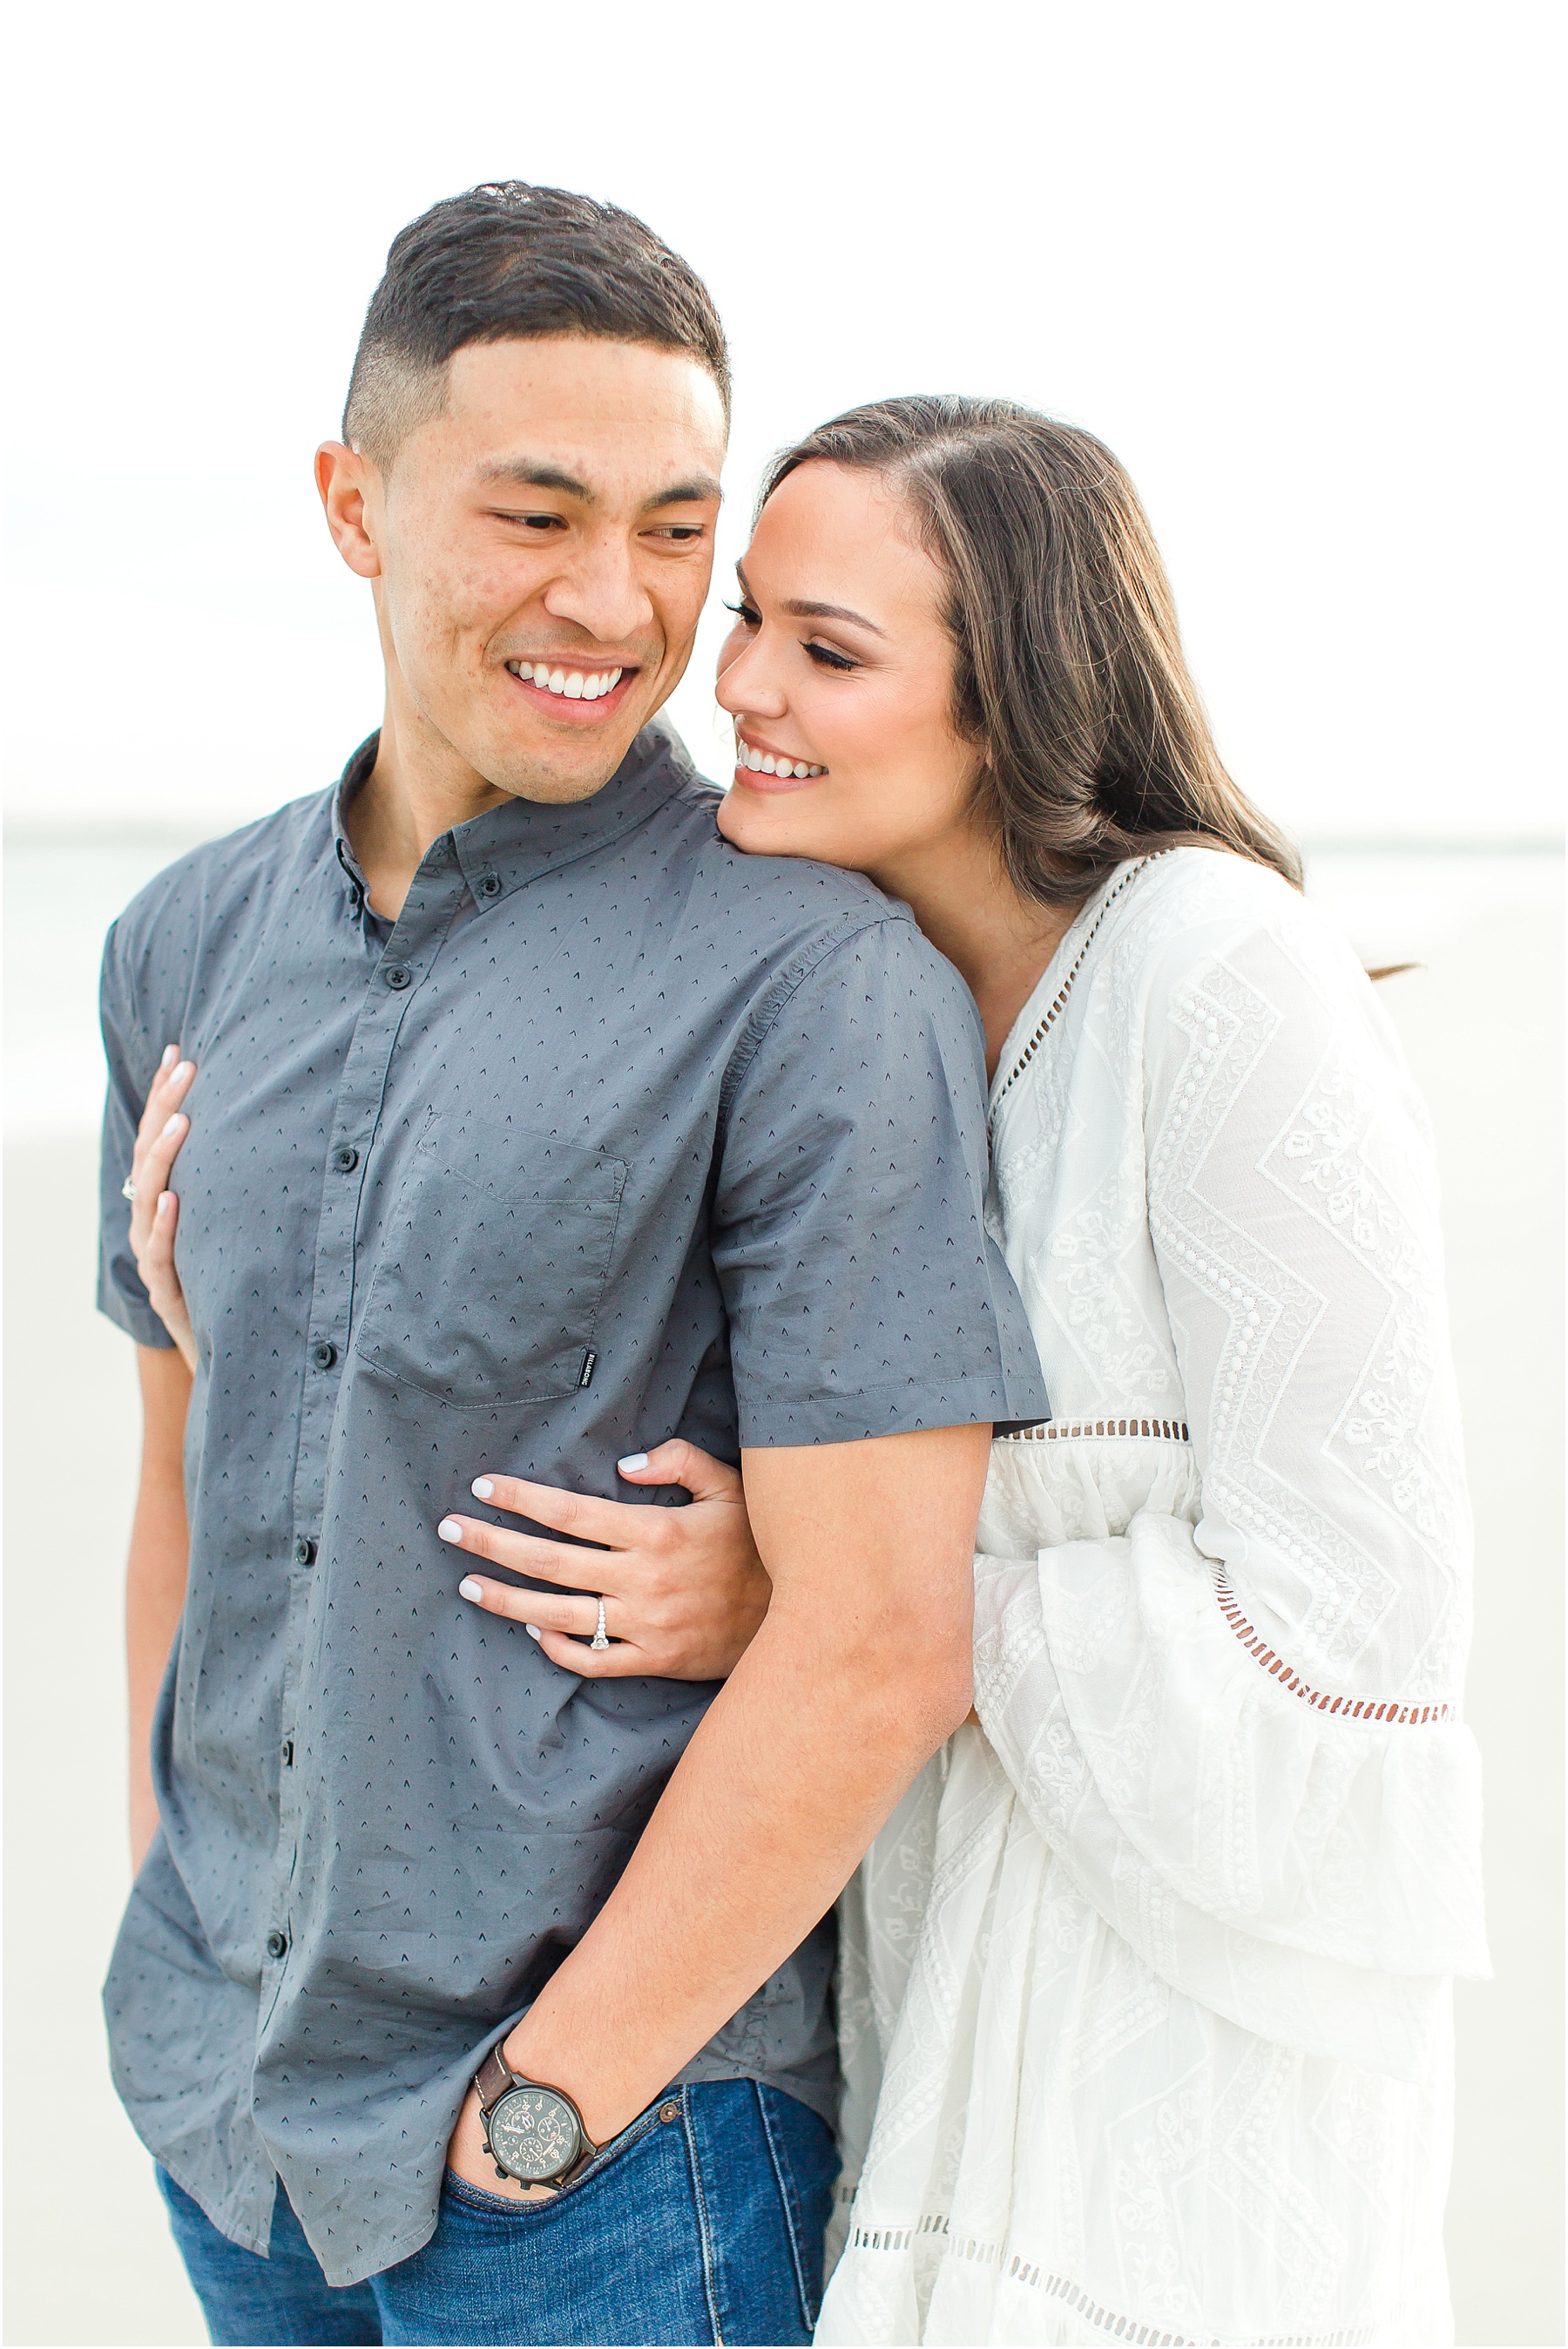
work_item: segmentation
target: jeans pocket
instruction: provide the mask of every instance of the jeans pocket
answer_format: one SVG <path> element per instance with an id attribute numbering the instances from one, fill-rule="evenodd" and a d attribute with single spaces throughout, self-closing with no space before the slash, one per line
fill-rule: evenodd
<path id="1" fill-rule="evenodd" d="M 651 2106 L 596 2153 L 593 2159 L 571 2183 L 550 2196 L 522 2200 L 491 2191 L 462 2178 L 449 2166 L 445 2171 L 444 2192 L 465 2208 L 485 2215 L 526 2223 L 541 2220 L 580 2197 L 597 2181 L 606 2177 L 618 2161 L 660 2123 L 660 2107 Z"/>
<path id="2" fill-rule="evenodd" d="M 830 2213 L 833 2139 L 824 2122 L 797 2099 L 763 2083 L 753 2084 L 788 2233 L 804 2324 L 808 2332 L 815 2329 L 823 2293 L 826 2231 Z"/>

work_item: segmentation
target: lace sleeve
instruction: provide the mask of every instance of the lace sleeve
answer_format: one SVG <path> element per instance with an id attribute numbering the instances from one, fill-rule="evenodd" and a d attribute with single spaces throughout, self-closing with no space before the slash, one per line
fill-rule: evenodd
<path id="1" fill-rule="evenodd" d="M 1434 1173 L 1425 1115 L 1388 1022 L 1347 949 L 1305 910 L 1239 936 L 1197 963 L 1171 954 L 1150 990 L 1146 1033 L 1149 1220 L 1202 1481 L 1197 1547 L 1221 1568 L 1220 1590 L 1236 1637 L 1310 1704 L 1410 1721 L 1456 1717 L 1470 1630 L 1470 1529 L 1443 1291 Z"/>
<path id="2" fill-rule="evenodd" d="M 1263 919 L 1171 931 L 1120 1000 L 1141 1100 L 1148 1230 L 1198 1468 L 1198 1522 L 1150 1505 L 1117 1534 L 1051 1543 L 1034 1562 L 982 1557 L 977 1569 L 977 1705 L 987 1733 L 1036 1821 L 1096 1904 L 1163 1976 L 1253 2030 L 1398 2069 L 1398 1983 L 1486 1971 L 1479 1880 L 1479 1760 L 1458 1713 L 1469 1627 L 1469 1537 L 1426 1122 L 1390 1028 L 1347 950 L 1295 901 Z"/>

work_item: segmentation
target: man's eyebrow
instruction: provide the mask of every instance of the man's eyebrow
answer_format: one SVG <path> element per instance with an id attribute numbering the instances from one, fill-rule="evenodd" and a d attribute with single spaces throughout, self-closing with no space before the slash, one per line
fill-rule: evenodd
<path id="1" fill-rule="evenodd" d="M 711 475 L 700 474 L 678 482 L 645 501 L 644 512 L 652 512 L 671 504 L 722 501 L 722 492 L 718 480 Z"/>
<path id="2" fill-rule="evenodd" d="M 586 483 L 557 468 L 524 458 L 491 463 L 481 469 L 480 480 L 488 485 L 530 487 L 557 492 L 587 505 L 597 502 L 597 493 Z M 673 504 L 722 501 L 722 487 L 715 476 L 702 473 L 676 482 L 644 501 L 643 512 L 654 512 Z"/>
<path id="3" fill-rule="evenodd" d="M 587 484 L 556 468 L 523 458 L 513 460 L 491 463 L 482 469 L 480 478 L 486 483 L 552 490 L 570 496 L 584 503 L 593 503 L 596 494 Z"/>
<path id="4" fill-rule="evenodd" d="M 847 621 L 885 639 L 887 632 L 854 610 L 823 602 L 793 600 L 784 604 L 780 608 L 791 616 L 827 618 Z M 743 594 L 749 597 L 752 593 L 742 564 L 738 560 L 735 566 L 737 579 Z"/>

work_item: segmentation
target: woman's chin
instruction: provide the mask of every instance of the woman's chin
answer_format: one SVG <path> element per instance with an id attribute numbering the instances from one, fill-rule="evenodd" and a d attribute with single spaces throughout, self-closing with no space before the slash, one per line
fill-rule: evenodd
<path id="1" fill-rule="evenodd" d="M 820 855 L 821 852 L 800 836 L 811 829 L 790 818 L 796 812 L 791 808 L 770 803 L 733 785 L 721 801 L 717 818 L 719 833 L 743 853 L 775 855 Z"/>

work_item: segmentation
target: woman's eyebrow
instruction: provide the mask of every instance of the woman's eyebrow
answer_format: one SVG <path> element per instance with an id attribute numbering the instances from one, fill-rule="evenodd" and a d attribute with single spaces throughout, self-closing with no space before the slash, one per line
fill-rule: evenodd
<path id="1" fill-rule="evenodd" d="M 790 600 L 780 607 L 792 616 L 824 618 L 849 622 L 879 636 L 885 637 L 886 632 L 864 616 L 849 608 L 823 602 L 798 600 Z"/>
<path id="2" fill-rule="evenodd" d="M 849 622 L 885 639 L 887 632 L 862 616 L 849 608 L 823 602 L 792 599 L 779 607 L 791 616 L 835 619 Z M 749 596 L 752 593 L 742 564 L 738 561 L 735 567 L 737 578 L 743 593 Z"/>

